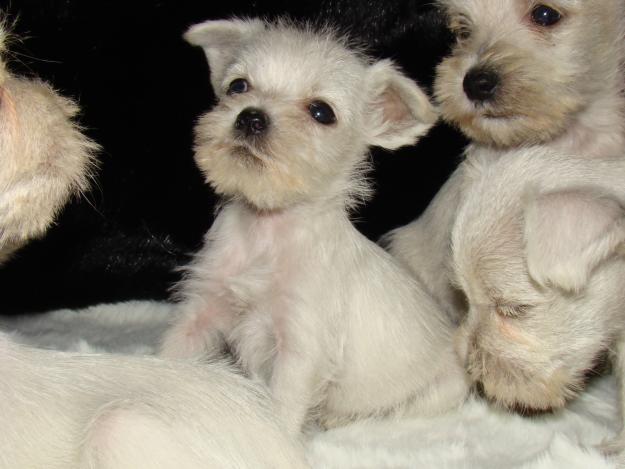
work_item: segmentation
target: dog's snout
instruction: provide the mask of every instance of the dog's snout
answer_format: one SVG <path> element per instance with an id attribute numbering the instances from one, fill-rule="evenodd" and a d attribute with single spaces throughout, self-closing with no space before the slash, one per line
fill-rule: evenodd
<path id="1" fill-rule="evenodd" d="M 494 97 L 500 81 L 498 74 L 491 70 L 480 68 L 472 68 L 465 76 L 463 83 L 464 92 L 471 101 L 480 102 L 488 101 Z"/>
<path id="2" fill-rule="evenodd" d="M 249 136 L 250 135 L 259 135 L 264 133 L 269 127 L 269 119 L 266 113 L 259 109 L 250 107 L 243 110 L 237 117 L 235 123 L 235 128 Z"/>

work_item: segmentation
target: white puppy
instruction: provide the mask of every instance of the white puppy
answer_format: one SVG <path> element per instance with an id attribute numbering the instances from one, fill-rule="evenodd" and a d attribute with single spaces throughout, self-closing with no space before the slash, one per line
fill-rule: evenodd
<path id="1" fill-rule="evenodd" d="M 623 93 L 625 54 L 625 3 L 621 0 L 552 0 L 545 2 L 522 0 L 439 0 L 449 17 L 450 28 L 456 33 L 457 41 L 450 55 L 438 67 L 434 90 L 444 119 L 461 129 L 473 141 L 466 151 L 467 156 L 487 154 L 508 160 L 518 155 L 517 149 L 527 148 L 542 149 L 573 157 L 599 158 L 625 155 L 625 105 Z M 464 168 L 462 163 L 421 217 L 414 222 L 390 233 L 387 238 L 392 253 L 409 267 L 447 308 L 456 320 L 464 310 L 463 299 L 450 283 L 450 233 L 457 208 L 462 200 L 462 183 Z"/>
<path id="2" fill-rule="evenodd" d="M 178 362 L 146 357 L 70 353 L 35 349 L 16 344 L 6 334 L 0 334 L 0 423 L 3 432 L 0 441 L 0 469 L 146 469 L 255 468 L 287 469 L 307 467 L 297 442 L 286 435 L 276 422 L 272 405 L 265 392 L 251 381 L 234 373 L 230 367 L 216 363 L 210 365 Z"/>
<path id="3" fill-rule="evenodd" d="M 6 260 L 10 254 L 34 237 L 41 236 L 52 223 L 58 212 L 71 196 L 87 188 L 97 146 L 83 135 L 72 119 L 79 109 L 72 101 L 59 95 L 48 85 L 40 81 L 16 77 L 7 70 L 0 56 L 0 263 Z M 7 33 L 0 23 L 0 55 L 3 51 L 3 42 Z"/>
<path id="4" fill-rule="evenodd" d="M 298 443 L 283 433 L 273 416 L 272 403 L 262 388 L 239 376 L 223 364 L 185 364 L 144 357 L 126 357 L 111 355 L 82 355 L 32 349 L 16 344 L 6 334 L 0 334 L 0 469 L 109 469 L 302 468 L 307 467 Z M 86 188 L 95 145 L 85 137 L 71 120 L 77 110 L 76 106 L 40 81 L 23 79 L 11 75 L 0 61 L 0 262 L 33 237 L 43 233 L 70 195 Z M 0 40 L 6 34 L 0 26 Z"/>
<path id="5" fill-rule="evenodd" d="M 504 160 L 494 156 L 474 155 L 466 159 L 463 183 L 466 187 L 452 231 L 452 255 L 457 285 L 467 294 L 468 315 L 459 332 L 458 349 L 472 379 L 490 400 L 522 412 L 544 411 L 562 407 L 581 390 L 596 365 L 609 350 L 615 360 L 614 370 L 621 385 L 621 407 L 625 408 L 625 248 L 625 158 L 600 159 L 576 158 L 543 149 L 524 149 Z M 625 431 L 611 449 L 623 450 L 625 442 Z"/>
<path id="6" fill-rule="evenodd" d="M 201 118 L 196 130 L 196 159 L 208 182 L 227 199 L 180 288 L 181 316 L 163 340 L 163 355 L 189 358 L 229 348 L 246 371 L 267 381 L 280 409 L 280 416 L 292 432 L 298 432 L 311 414 L 328 427 L 358 417 L 401 413 L 433 414 L 458 405 L 466 394 L 465 376 L 454 356 L 451 340 L 451 326 L 434 302 L 411 276 L 379 247 L 362 236 L 349 221 L 349 208 L 369 191 L 363 173 L 367 166 L 367 147 L 372 144 L 392 149 L 415 142 L 437 119 L 434 110 L 421 90 L 387 61 L 374 62 L 350 49 L 329 31 L 316 32 L 286 24 L 236 20 L 207 22 L 194 27 L 186 34 L 187 41 L 204 47 L 211 69 L 211 79 L 220 104 Z"/>

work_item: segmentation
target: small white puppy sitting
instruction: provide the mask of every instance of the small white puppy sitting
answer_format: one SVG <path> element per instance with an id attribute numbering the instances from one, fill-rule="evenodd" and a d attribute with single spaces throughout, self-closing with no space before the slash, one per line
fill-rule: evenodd
<path id="1" fill-rule="evenodd" d="M 473 142 L 466 150 L 466 156 L 486 154 L 509 160 L 519 155 L 518 149 L 531 147 L 573 157 L 600 158 L 625 155 L 625 99 L 623 93 L 625 54 L 625 3 L 621 0 L 586 0 L 582 1 L 552 0 L 543 2 L 526 0 L 438 0 L 449 17 L 449 25 L 458 38 L 451 54 L 436 68 L 435 93 L 443 118 L 460 129 Z M 391 252 L 411 269 L 426 285 L 431 293 L 446 306 L 452 317 L 458 319 L 464 311 L 464 303 L 449 281 L 451 274 L 449 236 L 457 208 L 463 199 L 462 175 L 464 168 L 462 163 L 420 218 L 388 235 Z"/>
<path id="2" fill-rule="evenodd" d="M 271 401 L 264 390 L 222 364 L 186 364 L 145 357 L 67 353 L 34 349 L 17 344 L 8 335 L 0 333 L 0 469 L 110 469 L 303 468 L 307 467 L 298 443 L 280 429 L 273 414 Z M 6 70 L 0 56 L 0 263 L 30 239 L 43 233 L 72 193 L 86 188 L 95 145 L 85 137 L 71 120 L 77 109 L 72 102 L 59 96 L 46 83 L 14 77 Z M 0 23 L 0 40 L 5 35 Z"/>
<path id="3" fill-rule="evenodd" d="M 247 372 L 266 381 L 280 408 L 281 416 L 290 430 L 297 433 L 312 412 L 326 427 L 359 417 L 400 413 L 433 414 L 460 404 L 466 392 L 465 377 L 452 351 L 450 323 L 443 318 L 438 306 L 386 252 L 360 234 L 349 221 L 349 209 L 369 192 L 363 173 L 367 166 L 367 147 L 372 144 L 392 149 L 415 142 L 437 119 L 434 110 L 421 90 L 387 61 L 374 62 L 350 50 L 329 31 L 318 33 L 286 24 L 236 21 L 211 21 L 195 26 L 185 36 L 189 42 L 204 47 L 211 69 L 211 80 L 220 104 L 201 118 L 196 130 L 196 161 L 215 190 L 227 199 L 180 288 L 181 316 L 163 340 L 164 356 L 191 357 L 230 349 Z"/>
<path id="4" fill-rule="evenodd" d="M 452 230 L 452 255 L 456 284 L 467 294 L 468 315 L 459 332 L 458 349 L 472 379 L 492 401 L 522 412 L 545 411 L 562 407 L 581 390 L 597 362 L 609 351 L 615 361 L 614 371 L 621 385 L 621 406 L 625 416 L 625 183 L 625 158 L 593 160 L 560 155 L 556 152 L 526 149 L 507 161 L 491 156 L 472 156 L 466 160 L 463 184 L 467 187 Z M 620 451 L 625 447 L 624 431 L 613 448 Z"/>
<path id="5" fill-rule="evenodd" d="M 16 77 L 7 70 L 0 56 L 0 263 L 6 260 L 10 254 L 33 238 L 42 235 L 52 223 L 58 212 L 71 196 L 87 188 L 97 146 L 83 135 L 72 119 L 78 111 L 77 106 L 70 100 L 59 95 L 48 85 L 40 81 Z M 0 55 L 7 34 L 2 24 L 0 24 Z"/>

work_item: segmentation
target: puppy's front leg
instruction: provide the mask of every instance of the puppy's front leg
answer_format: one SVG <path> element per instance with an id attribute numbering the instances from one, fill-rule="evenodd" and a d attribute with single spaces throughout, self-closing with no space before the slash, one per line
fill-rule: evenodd
<path id="1" fill-rule="evenodd" d="M 161 344 L 159 355 L 168 358 L 182 358 L 187 359 L 218 356 L 223 353 L 226 348 L 224 337 L 221 329 L 226 318 L 227 312 L 219 300 L 215 298 L 205 301 L 183 304 L 178 318 L 165 334 Z"/>
<path id="2" fill-rule="evenodd" d="M 309 409 L 314 406 L 314 394 L 317 387 L 317 371 L 318 355 L 302 347 L 279 351 L 274 363 L 270 384 L 271 393 L 276 402 L 279 415 L 288 432 L 295 435 L 299 434 L 305 422 Z"/>

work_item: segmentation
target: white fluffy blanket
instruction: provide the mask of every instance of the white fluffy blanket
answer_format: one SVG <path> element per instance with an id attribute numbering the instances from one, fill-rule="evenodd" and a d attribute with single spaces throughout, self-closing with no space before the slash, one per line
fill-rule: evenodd
<path id="1" fill-rule="evenodd" d="M 384 422 L 364 422 L 313 436 L 309 444 L 309 457 L 314 468 L 364 468 L 387 469 L 420 468 L 437 469 L 466 468 L 545 469 L 549 468 L 586 469 L 616 468 L 615 464 L 601 456 L 592 446 L 614 434 L 618 426 L 615 384 L 611 377 L 605 377 L 592 384 L 588 391 L 567 409 L 554 415 L 531 419 L 510 415 L 490 408 L 482 402 L 471 399 L 458 412 L 432 419 L 419 419 Z M 172 312 L 171 304 L 150 302 L 130 302 L 114 305 L 101 305 L 77 311 L 61 310 L 38 316 L 0 320 L 2 329 L 19 332 L 24 342 L 38 346 L 78 351 L 114 351 L 133 354 L 151 354 Z"/>

